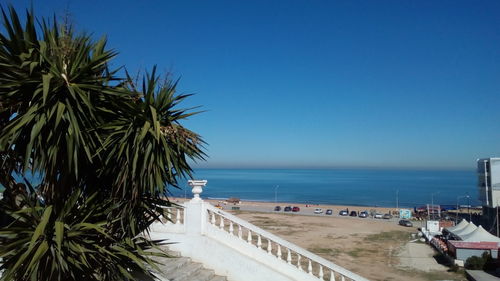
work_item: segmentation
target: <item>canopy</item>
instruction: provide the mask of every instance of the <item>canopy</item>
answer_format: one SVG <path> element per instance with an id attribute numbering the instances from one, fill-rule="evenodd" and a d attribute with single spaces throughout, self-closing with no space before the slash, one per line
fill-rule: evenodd
<path id="1" fill-rule="evenodd" d="M 469 225 L 469 221 L 468 223 L 467 220 L 463 219 L 461 222 L 456 225 L 452 227 L 445 228 L 447 231 L 453 233 L 463 229 L 468 225 Z"/>
<path id="2" fill-rule="evenodd" d="M 471 222 L 464 228 L 454 232 L 451 232 L 455 235 L 459 237 L 461 237 L 468 234 L 473 232 L 477 228 L 475 224 Z"/>
<path id="3" fill-rule="evenodd" d="M 461 235 L 460 238 L 462 238 L 462 241 L 467 242 L 500 242 L 500 238 L 497 237 L 491 234 L 482 228 L 482 226 L 478 226 L 474 231 L 470 233 L 465 235 Z"/>

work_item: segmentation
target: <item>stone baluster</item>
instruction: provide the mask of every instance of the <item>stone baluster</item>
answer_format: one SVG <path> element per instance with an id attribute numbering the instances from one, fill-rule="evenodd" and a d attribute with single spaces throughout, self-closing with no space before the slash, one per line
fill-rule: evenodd
<path id="1" fill-rule="evenodd" d="M 301 264 L 301 258 L 300 254 L 297 254 L 297 268 L 302 271 L 303 270 Z"/>
<path id="2" fill-rule="evenodd" d="M 345 281 L 345 276 L 341 275 L 341 281 Z"/>
<path id="3" fill-rule="evenodd" d="M 292 259 L 291 257 L 291 253 L 290 249 L 287 248 L 287 263 L 290 264 L 291 264 Z"/>
<path id="4" fill-rule="evenodd" d="M 320 263 L 319 268 L 319 276 L 318 276 L 320 280 L 324 280 L 324 276 L 323 267 Z"/>
<path id="5" fill-rule="evenodd" d="M 330 277 L 330 281 L 335 281 L 336 279 L 335 280 L 335 275 L 333 270 L 330 270 L 330 274 L 331 272 Z"/>
<path id="6" fill-rule="evenodd" d="M 216 222 L 215 213 L 213 212 L 211 212 L 211 224 L 215 226 Z"/>
<path id="7" fill-rule="evenodd" d="M 172 222 L 172 212 L 170 207 L 167 211 L 167 214 L 168 222 Z"/>
<path id="8" fill-rule="evenodd" d="M 233 222 L 231 221 L 230 220 L 229 233 L 232 237 L 234 235 L 233 232 L 234 231 L 233 226 Z"/>
<path id="9" fill-rule="evenodd" d="M 261 249 L 262 241 L 261 240 L 261 236 L 259 235 L 257 235 L 257 245 L 258 249 Z"/>
<path id="10" fill-rule="evenodd" d="M 272 254 L 272 244 L 270 239 L 267 239 L 268 243 L 267 250 L 268 254 Z"/>
<path id="11" fill-rule="evenodd" d="M 180 224 L 181 222 L 181 216 L 180 209 L 177 209 L 176 222 L 176 224 Z"/>
<path id="12" fill-rule="evenodd" d="M 282 255 L 281 248 L 280 244 L 277 244 L 277 255 L 278 259 L 282 260 L 280 259 L 282 259 Z"/>
<path id="13" fill-rule="evenodd" d="M 252 235 L 250 230 L 248 228 L 248 233 L 247 240 L 248 244 L 252 244 Z"/>
<path id="14" fill-rule="evenodd" d="M 242 239 L 242 229 L 241 225 L 238 225 L 238 238 L 241 239 Z"/>
<path id="15" fill-rule="evenodd" d="M 219 224 L 220 229 L 224 229 L 224 217 L 222 216 L 220 216 L 220 226 Z"/>
<path id="16" fill-rule="evenodd" d="M 312 271 L 312 264 L 310 259 L 308 259 L 308 272 L 311 276 L 313 274 Z"/>

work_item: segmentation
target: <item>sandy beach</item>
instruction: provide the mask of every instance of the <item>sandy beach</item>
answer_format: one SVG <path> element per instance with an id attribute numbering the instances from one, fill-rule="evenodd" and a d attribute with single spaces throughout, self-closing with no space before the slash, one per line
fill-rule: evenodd
<path id="1" fill-rule="evenodd" d="M 462 274 L 447 272 L 448 268 L 438 264 L 434 258 L 435 253 L 429 245 L 419 242 L 413 242 L 412 234 L 416 234 L 421 222 L 415 220 L 414 227 L 405 227 L 397 225 L 399 219 L 395 218 L 389 220 L 343 216 L 337 215 L 340 210 L 346 209 L 358 211 L 371 210 L 381 213 L 388 213 L 396 208 L 326 205 L 312 205 L 307 207 L 303 204 L 262 202 L 252 202 L 244 201 L 239 204 L 225 204 L 219 200 L 208 200 L 214 205 L 220 204 L 223 209 L 291 242 L 369 279 L 382 281 L 389 280 L 427 281 L 434 280 L 466 280 Z M 273 208 L 277 206 L 297 206 L 301 209 L 298 213 L 286 212 L 275 212 Z M 332 209 L 334 215 L 314 214 L 314 208 Z M 172 201 L 181 203 L 185 200 L 179 198 Z M 237 206 L 240 210 L 231 210 Z"/>

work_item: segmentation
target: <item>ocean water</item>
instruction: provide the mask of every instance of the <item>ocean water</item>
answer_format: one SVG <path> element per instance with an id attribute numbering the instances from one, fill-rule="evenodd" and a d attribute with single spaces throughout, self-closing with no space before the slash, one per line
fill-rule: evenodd
<path id="1" fill-rule="evenodd" d="M 424 170 L 336 169 L 305 170 L 297 169 L 199 169 L 195 171 L 194 178 L 209 180 L 200 197 L 207 198 L 222 198 L 237 197 L 244 200 L 275 202 L 294 202 L 308 204 L 341 204 L 361 206 L 374 206 L 395 207 L 397 198 L 401 207 L 410 207 L 419 206 L 431 203 L 433 194 L 434 204 L 449 205 L 455 205 L 459 196 L 470 195 L 470 205 L 481 205 L 478 200 L 477 177 L 475 170 Z M 175 196 L 192 198 L 191 190 L 186 181 L 181 181 L 181 189 L 170 188 L 171 194 Z M 461 198 L 459 204 L 464 205 L 469 204 L 467 198 Z M 37 177 L 29 176 L 30 180 L 35 183 L 40 181 Z M 3 189 L 0 184 L 0 191 Z"/>
<path id="2" fill-rule="evenodd" d="M 304 170 L 296 169 L 200 169 L 195 171 L 194 178 L 209 180 L 201 196 L 205 198 L 224 198 L 235 197 L 245 200 L 289 202 L 320 204 L 345 204 L 363 206 L 376 206 L 395 207 L 398 199 L 400 207 L 413 207 L 431 203 L 433 196 L 434 204 L 449 205 L 455 205 L 459 196 L 470 195 L 470 205 L 481 205 L 478 200 L 477 177 L 475 170 L 417 170 L 341 169 Z M 171 189 L 172 195 L 191 198 L 191 192 L 186 180 L 181 186 L 181 190 Z M 466 198 L 461 198 L 459 204 L 464 205 L 469 203 Z"/>

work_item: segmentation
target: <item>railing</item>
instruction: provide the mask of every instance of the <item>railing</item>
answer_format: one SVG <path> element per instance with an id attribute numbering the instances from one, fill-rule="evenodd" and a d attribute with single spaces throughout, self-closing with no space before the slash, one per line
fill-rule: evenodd
<path id="1" fill-rule="evenodd" d="M 184 208 L 180 207 L 169 207 L 164 209 L 165 214 L 166 215 L 161 217 L 161 221 L 164 223 L 169 224 L 173 224 L 180 225 L 184 224 L 185 217 L 184 214 Z"/>
<path id="2" fill-rule="evenodd" d="M 160 232 L 166 232 L 181 233 L 185 231 L 185 209 L 181 206 L 176 206 L 172 207 L 164 208 L 164 215 L 159 217 L 161 222 L 157 222 L 152 224 L 150 230 Z"/>
<path id="3" fill-rule="evenodd" d="M 207 218 L 208 222 L 207 227 L 217 228 L 227 233 L 231 236 L 237 237 L 243 243 L 247 243 L 260 249 L 277 258 L 277 259 L 311 275 L 321 280 L 333 281 L 337 280 L 342 281 L 368 281 L 368 280 L 337 265 L 298 246 L 268 232 L 233 215 L 216 208 L 207 203 Z"/>

